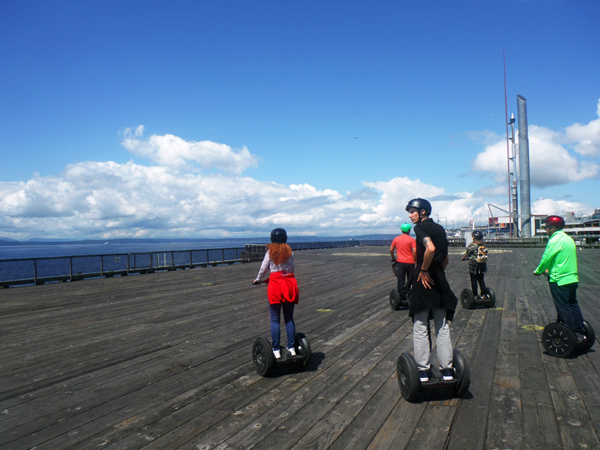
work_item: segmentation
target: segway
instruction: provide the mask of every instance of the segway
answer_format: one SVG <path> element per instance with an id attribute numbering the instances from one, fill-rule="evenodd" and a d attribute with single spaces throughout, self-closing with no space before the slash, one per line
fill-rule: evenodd
<path id="1" fill-rule="evenodd" d="M 574 331 L 568 327 L 563 323 L 559 321 L 547 324 L 542 333 L 542 343 L 546 351 L 553 356 L 564 358 L 569 356 L 576 351 L 585 351 L 591 349 L 594 344 L 595 338 L 595 332 L 593 328 L 586 320 L 583 321 L 584 329 L 584 340 L 578 344 Z"/>
<path id="2" fill-rule="evenodd" d="M 295 342 L 294 346 L 296 353 L 295 357 L 291 355 L 286 348 L 281 348 L 281 358 L 276 359 L 272 349 L 272 344 L 266 337 L 258 337 L 254 343 L 252 349 L 252 357 L 255 368 L 258 375 L 265 377 L 271 373 L 278 367 L 292 366 L 296 371 L 303 371 L 309 366 L 312 354 L 310 344 L 308 339 L 303 333 L 297 332 L 295 335 Z"/>
<path id="3" fill-rule="evenodd" d="M 435 392 L 448 392 L 457 397 L 461 397 L 467 393 L 470 385 L 470 371 L 466 360 L 458 349 L 453 349 L 453 380 L 444 380 L 440 370 L 432 365 L 429 371 L 430 374 L 429 381 L 423 383 L 420 379 L 417 362 L 410 353 L 402 353 L 397 360 L 397 371 L 398 381 L 402 397 L 409 402 L 415 402 L 421 394 Z M 428 324 L 428 332 L 430 352 L 432 348 L 432 342 L 429 322 Z M 430 311 L 429 319 L 433 318 Z"/>
<path id="4" fill-rule="evenodd" d="M 407 298 L 403 298 L 403 296 L 399 293 L 397 289 L 393 289 L 390 293 L 389 298 L 390 306 L 392 310 L 397 310 L 401 308 L 407 308 L 409 307 L 409 303 Z"/>
<path id="5" fill-rule="evenodd" d="M 402 397 L 409 402 L 415 402 L 421 394 L 444 391 L 449 392 L 456 397 L 461 397 L 467 393 L 470 385 L 470 371 L 468 365 L 459 350 L 453 349 L 453 380 L 445 381 L 439 369 L 433 366 L 431 367 L 429 381 L 425 382 L 421 382 L 416 361 L 410 353 L 404 353 L 399 356 L 397 363 L 397 368 L 398 380 Z"/>
<path id="6" fill-rule="evenodd" d="M 491 288 L 486 288 L 484 295 L 475 297 L 473 293 L 470 289 L 464 289 L 461 294 L 461 304 L 464 309 L 470 309 L 474 307 L 481 306 L 492 308 L 496 305 L 496 298 L 495 294 Z"/>

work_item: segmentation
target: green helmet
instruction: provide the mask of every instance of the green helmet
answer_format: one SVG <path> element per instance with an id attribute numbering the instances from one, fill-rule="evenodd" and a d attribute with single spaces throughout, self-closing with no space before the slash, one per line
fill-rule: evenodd
<path id="1" fill-rule="evenodd" d="M 410 232 L 411 228 L 411 225 L 409 223 L 405 223 L 401 225 L 401 231 L 407 233 L 405 232 Z"/>

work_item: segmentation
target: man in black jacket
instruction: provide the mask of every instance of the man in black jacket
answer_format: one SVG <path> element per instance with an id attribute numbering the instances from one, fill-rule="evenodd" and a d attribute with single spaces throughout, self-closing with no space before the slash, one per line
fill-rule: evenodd
<path id="1" fill-rule="evenodd" d="M 448 254 L 448 244 L 444 228 L 429 218 L 431 211 L 431 204 L 425 199 L 418 198 L 410 201 L 406 207 L 411 221 L 415 224 L 414 231 L 416 235 L 417 251 L 417 262 L 413 278 L 413 287 L 409 298 L 410 308 L 409 313 L 413 318 L 414 325 L 413 330 L 414 354 L 422 382 L 429 381 L 430 359 L 430 353 L 428 333 L 429 315 L 433 315 L 435 325 L 438 361 L 444 380 L 448 381 L 453 379 L 453 351 L 450 336 L 449 323 L 453 318 L 458 300 L 452 291 L 445 277 L 445 269 L 449 261 Z"/>

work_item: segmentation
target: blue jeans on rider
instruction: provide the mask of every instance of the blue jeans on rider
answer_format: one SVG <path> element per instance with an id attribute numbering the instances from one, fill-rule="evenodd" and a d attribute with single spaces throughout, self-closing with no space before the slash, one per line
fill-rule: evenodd
<path id="1" fill-rule="evenodd" d="M 293 348 L 295 341 L 295 324 L 293 319 L 294 303 L 279 303 L 275 304 L 269 304 L 271 320 L 271 328 L 272 346 L 273 350 L 280 350 L 280 323 L 281 309 L 283 309 L 284 320 L 286 325 L 287 339 L 287 348 Z"/>
<path id="2" fill-rule="evenodd" d="M 550 289 L 556 308 L 558 317 L 563 323 L 577 334 L 583 336 L 585 333 L 582 314 L 576 299 L 576 294 L 578 283 L 573 283 L 560 286 L 555 282 L 550 282 L 549 285 Z"/>

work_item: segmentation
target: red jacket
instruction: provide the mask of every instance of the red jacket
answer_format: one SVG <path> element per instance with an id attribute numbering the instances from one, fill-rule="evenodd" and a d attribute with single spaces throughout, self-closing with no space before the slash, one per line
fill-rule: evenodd
<path id="1" fill-rule="evenodd" d="M 296 279 L 293 273 L 281 272 L 273 272 L 265 282 L 268 283 L 268 299 L 270 304 L 287 303 L 287 302 L 297 304 L 299 300 L 299 291 Z"/>

